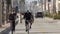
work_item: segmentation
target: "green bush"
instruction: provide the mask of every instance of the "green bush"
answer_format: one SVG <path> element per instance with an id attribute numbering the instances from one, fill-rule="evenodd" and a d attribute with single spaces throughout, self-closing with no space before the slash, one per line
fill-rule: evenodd
<path id="1" fill-rule="evenodd" d="M 45 17 L 51 17 L 52 19 L 53 15 L 49 14 L 45 14 Z"/>
<path id="2" fill-rule="evenodd" d="M 54 19 L 60 19 L 60 15 L 56 15 L 58 16 L 54 16 Z"/>

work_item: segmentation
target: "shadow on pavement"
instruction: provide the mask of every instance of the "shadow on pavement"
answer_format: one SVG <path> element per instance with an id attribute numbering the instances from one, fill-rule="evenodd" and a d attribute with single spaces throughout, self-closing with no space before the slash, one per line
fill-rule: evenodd
<path id="1" fill-rule="evenodd" d="M 9 34 L 10 30 L 11 31 L 10 27 L 7 28 L 1 32 L 0 33 L 1 34 Z M 18 23 L 18 21 L 16 21 L 15 28 Z"/>

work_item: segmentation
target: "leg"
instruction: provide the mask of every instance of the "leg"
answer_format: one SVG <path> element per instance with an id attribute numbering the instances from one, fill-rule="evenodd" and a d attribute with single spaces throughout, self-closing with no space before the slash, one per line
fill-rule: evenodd
<path id="1" fill-rule="evenodd" d="M 13 31 L 15 31 L 15 21 L 13 21 Z"/>
<path id="2" fill-rule="evenodd" d="M 25 22 L 26 32 L 27 30 L 28 22 L 26 20 Z"/>
<path id="3" fill-rule="evenodd" d="M 30 20 L 30 29 L 31 27 L 33 22 L 34 21 Z"/>
<path id="4" fill-rule="evenodd" d="M 13 23 L 12 25 L 11 28 L 12 26 L 11 30 L 11 34 L 13 34 Z"/>

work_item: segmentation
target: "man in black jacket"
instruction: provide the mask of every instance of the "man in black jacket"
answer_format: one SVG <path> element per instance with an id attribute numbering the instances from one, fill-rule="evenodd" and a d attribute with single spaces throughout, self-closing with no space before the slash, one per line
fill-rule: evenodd
<path id="1" fill-rule="evenodd" d="M 16 13 L 15 14 L 13 10 L 9 15 L 9 19 L 11 22 L 12 31 L 16 31 L 15 30 L 15 25 Z M 12 33 L 13 33 L 14 32 L 12 32 Z"/>
<path id="2" fill-rule="evenodd" d="M 31 11 L 30 13 L 28 9 L 27 11 L 24 15 L 25 22 L 26 30 L 27 32 L 27 26 L 30 22 L 30 29 L 32 24 L 32 22 L 31 24 L 32 16 Z M 29 23 L 27 21 L 28 19 Z"/>

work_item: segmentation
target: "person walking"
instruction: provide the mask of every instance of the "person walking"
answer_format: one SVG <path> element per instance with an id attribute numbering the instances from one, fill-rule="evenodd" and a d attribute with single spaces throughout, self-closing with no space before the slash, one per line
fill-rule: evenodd
<path id="1" fill-rule="evenodd" d="M 12 34 L 13 34 L 13 33 L 15 30 L 15 25 L 16 13 L 15 14 L 14 9 L 9 15 L 9 19 L 11 22 L 11 28 Z"/>

